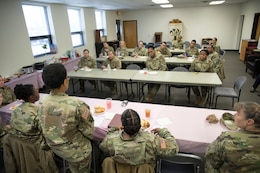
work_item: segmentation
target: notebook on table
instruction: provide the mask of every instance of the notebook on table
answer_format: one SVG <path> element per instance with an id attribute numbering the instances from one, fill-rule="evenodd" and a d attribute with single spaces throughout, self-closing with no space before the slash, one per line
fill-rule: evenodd
<path id="1" fill-rule="evenodd" d="M 115 115 L 112 119 L 108 125 L 108 128 L 114 127 L 118 127 L 122 126 L 121 119 L 121 114 L 115 114 Z"/>

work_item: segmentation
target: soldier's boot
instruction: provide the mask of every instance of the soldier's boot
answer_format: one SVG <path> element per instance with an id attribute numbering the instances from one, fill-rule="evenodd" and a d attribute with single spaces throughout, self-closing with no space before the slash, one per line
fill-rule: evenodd
<path id="1" fill-rule="evenodd" d="M 202 97 L 200 96 L 196 96 L 196 99 L 194 103 L 195 105 L 199 105 L 199 104 L 201 101 Z"/>
<path id="2" fill-rule="evenodd" d="M 201 99 L 200 103 L 199 101 L 199 106 L 204 107 L 207 101 L 207 97 L 205 96 L 204 95 Z"/>

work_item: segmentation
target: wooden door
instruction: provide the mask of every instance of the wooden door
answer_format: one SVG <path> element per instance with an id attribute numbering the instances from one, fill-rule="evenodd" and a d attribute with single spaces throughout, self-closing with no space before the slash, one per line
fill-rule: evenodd
<path id="1" fill-rule="evenodd" d="M 137 22 L 136 20 L 132 20 L 130 21 L 123 21 L 123 27 L 124 39 L 126 43 L 126 46 L 129 48 L 134 48 L 136 47 L 138 42 L 137 39 Z"/>

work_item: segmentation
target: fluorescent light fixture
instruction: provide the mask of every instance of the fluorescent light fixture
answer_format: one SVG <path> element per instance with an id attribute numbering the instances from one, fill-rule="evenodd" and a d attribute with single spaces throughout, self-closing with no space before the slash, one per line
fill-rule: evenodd
<path id="1" fill-rule="evenodd" d="M 167 0 L 152 0 L 153 3 L 158 4 L 165 4 L 170 2 Z"/>
<path id="2" fill-rule="evenodd" d="M 161 8 L 172 8 L 174 6 L 171 4 L 164 4 L 159 6 L 163 7 Z"/>
<path id="3" fill-rule="evenodd" d="M 221 4 L 225 2 L 225 0 L 221 1 L 212 1 L 208 4 L 211 5 L 217 5 Z"/>

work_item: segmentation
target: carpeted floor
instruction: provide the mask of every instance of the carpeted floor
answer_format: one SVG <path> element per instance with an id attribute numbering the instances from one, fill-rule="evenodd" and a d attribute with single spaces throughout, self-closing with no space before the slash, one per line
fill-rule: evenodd
<path id="1" fill-rule="evenodd" d="M 257 92 L 253 93 L 249 92 L 255 80 L 252 76 L 250 72 L 251 71 L 245 72 L 245 64 L 239 60 L 239 55 L 238 51 L 226 51 L 225 58 L 224 56 L 225 62 L 225 70 L 226 78 L 223 82 L 223 86 L 228 87 L 233 87 L 234 82 L 238 76 L 246 76 L 247 80 L 242 89 L 240 101 L 252 101 L 260 103 L 260 97 L 257 95 L 260 94 L 260 88 L 258 88 Z M 195 106 L 193 102 L 195 98 L 193 93 L 191 89 L 191 100 L 188 104 L 187 92 L 186 94 L 186 89 L 172 88 L 171 93 L 170 100 L 166 99 L 165 94 L 165 86 L 161 85 L 160 89 L 155 98 L 153 103 L 160 104 L 176 105 L 187 106 Z M 103 98 L 110 97 L 111 93 L 107 87 L 102 86 L 103 90 L 103 93 L 97 92 L 86 80 L 85 84 L 86 90 L 84 93 L 79 93 L 73 94 L 71 85 L 67 93 L 70 95 L 76 95 L 82 97 Z M 217 105 L 217 109 L 223 109 L 232 110 L 232 98 L 219 98 Z M 136 101 L 140 101 L 135 97 L 127 98 L 125 87 L 122 85 L 122 92 L 124 94 L 115 96 L 112 99 Z M 80 89 L 78 82 L 75 86 L 76 90 Z M 134 85 L 133 91 L 136 93 L 136 85 Z M 130 85 L 129 87 L 129 93 L 130 91 Z M 146 88 L 145 91 L 146 94 Z"/>

